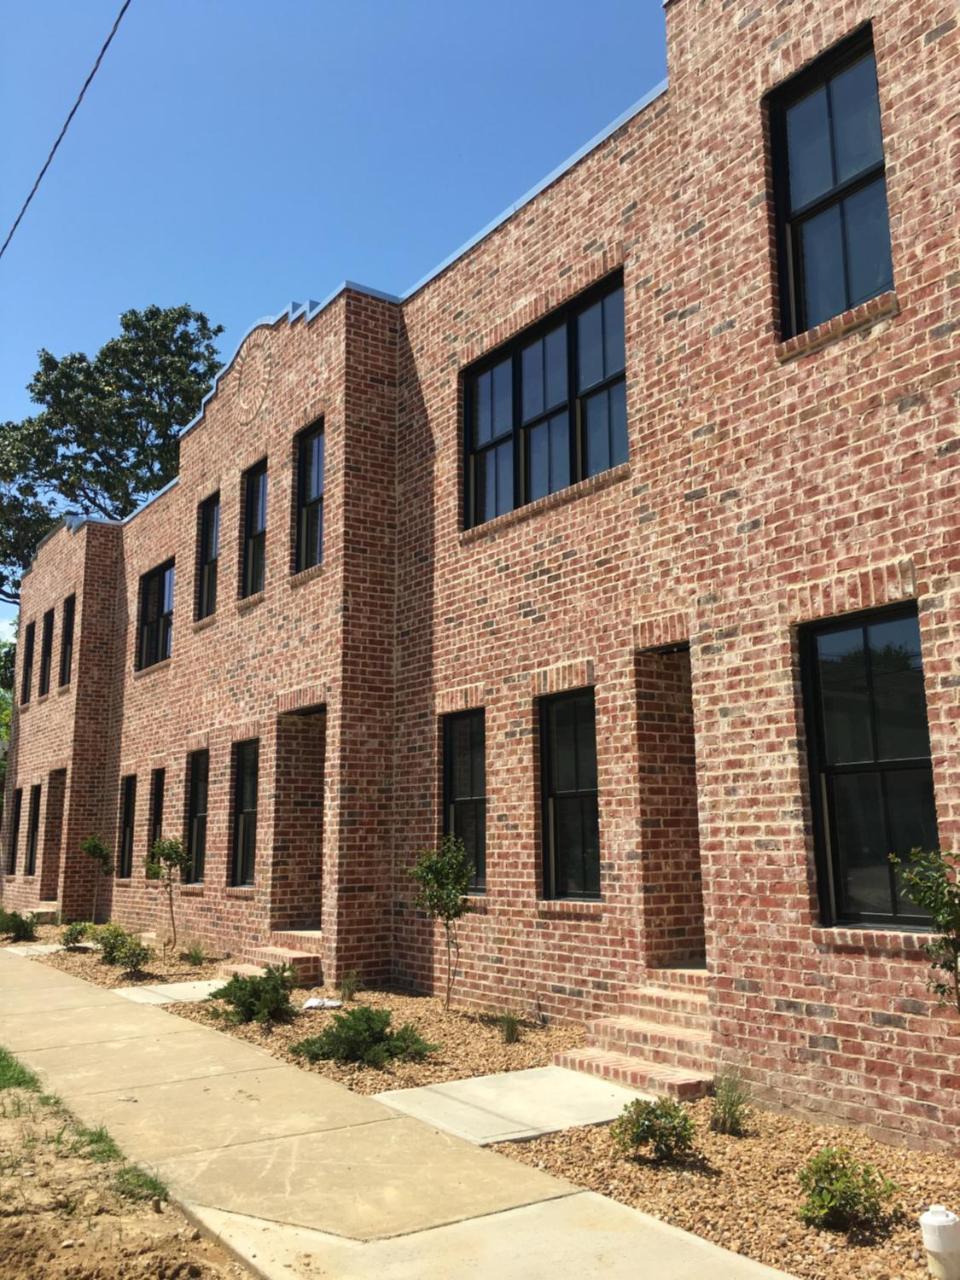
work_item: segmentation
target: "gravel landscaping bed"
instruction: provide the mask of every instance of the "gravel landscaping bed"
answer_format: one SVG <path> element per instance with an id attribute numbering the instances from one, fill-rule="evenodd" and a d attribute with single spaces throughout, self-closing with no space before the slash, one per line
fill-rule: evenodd
<path id="1" fill-rule="evenodd" d="M 39 944 L 56 944 L 60 942 L 61 926 L 53 924 L 44 924 L 37 927 L 37 937 L 31 942 L 14 942 L 9 935 L 0 935 L 0 948 L 25 948 Z"/>
<path id="2" fill-rule="evenodd" d="M 210 959 L 199 965 L 194 965 L 171 950 L 165 959 L 159 946 L 153 958 L 142 972 L 134 974 L 124 971 L 119 965 L 107 965 L 102 961 L 99 951 L 93 948 L 57 952 L 49 955 L 34 957 L 37 961 L 102 987 L 111 988 L 217 978 L 222 964 L 222 959 Z M 56 928 L 54 937 L 46 940 L 58 942 L 60 929 Z"/>
<path id="3" fill-rule="evenodd" d="M 920 1153 L 883 1145 L 853 1129 L 807 1121 L 757 1109 L 752 1113 L 748 1135 L 740 1139 L 709 1132 L 710 1100 L 703 1100 L 690 1106 L 697 1128 L 696 1146 L 700 1158 L 672 1166 L 626 1159 L 614 1148 L 608 1126 L 575 1129 L 528 1142 L 501 1144 L 494 1148 L 509 1157 L 553 1173 L 804 1280 L 918 1280 L 929 1276 L 916 1219 L 932 1202 L 960 1206 L 960 1162 L 942 1153 Z M 875 1241 L 850 1241 L 843 1235 L 806 1227 L 797 1217 L 802 1195 L 796 1175 L 808 1158 L 826 1145 L 843 1145 L 899 1186 L 893 1201 L 902 1210 Z"/>
<path id="4" fill-rule="evenodd" d="M 550 1064 L 555 1054 L 583 1043 L 583 1029 L 578 1026 L 541 1026 L 523 1021 L 519 1043 L 504 1045 L 501 1032 L 492 1016 L 453 1009 L 447 1013 L 440 997 L 403 995 L 366 989 L 351 1002 L 391 1010 L 393 1029 L 410 1021 L 424 1039 L 440 1048 L 423 1062 L 395 1062 L 385 1069 L 322 1060 L 312 1064 L 290 1052 L 292 1044 L 321 1032 L 331 1021 L 336 1011 L 314 1010 L 298 1013 L 293 1022 L 264 1028 L 256 1024 L 233 1024 L 224 1017 L 227 1007 L 220 1001 L 168 1005 L 169 1012 L 222 1030 L 261 1047 L 278 1058 L 329 1077 L 364 1095 L 391 1089 L 406 1088 Z M 296 988 L 291 997 L 297 1010 L 309 996 L 338 997 L 334 988 Z"/>

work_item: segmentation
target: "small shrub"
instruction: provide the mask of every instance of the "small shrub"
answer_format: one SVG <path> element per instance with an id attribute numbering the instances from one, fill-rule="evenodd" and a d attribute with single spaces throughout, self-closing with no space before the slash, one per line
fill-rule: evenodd
<path id="1" fill-rule="evenodd" d="M 497 1024 L 501 1032 L 503 1043 L 509 1045 L 519 1042 L 521 1035 L 521 1023 L 517 1015 L 510 1012 L 504 1012 L 497 1018 Z"/>
<path id="2" fill-rule="evenodd" d="M 206 962 L 207 958 L 206 954 L 202 945 L 196 942 L 189 945 L 184 952 L 182 958 L 186 960 L 190 965 L 197 967 L 201 966 Z"/>
<path id="3" fill-rule="evenodd" d="M 160 838 L 154 842 L 148 859 L 147 868 L 148 878 L 160 880 L 167 898 L 171 927 L 171 939 L 174 949 L 177 944 L 177 935 L 174 886 L 191 862 L 191 856 L 179 838 Z"/>
<path id="4" fill-rule="evenodd" d="M 146 965 L 153 957 L 153 950 L 134 935 L 128 934 L 118 949 L 116 962 L 127 973 L 141 973 Z"/>
<path id="5" fill-rule="evenodd" d="M 621 1151 L 630 1156 L 638 1155 L 642 1147 L 652 1147 L 652 1158 L 657 1161 L 668 1161 L 687 1154 L 693 1149 L 694 1127 L 690 1114 L 680 1103 L 668 1098 L 662 1098 L 655 1101 L 636 1100 L 628 1104 L 611 1127 L 611 1133 L 614 1141 Z"/>
<path id="6" fill-rule="evenodd" d="M 740 1137 L 744 1135 L 750 1112 L 749 1101 L 750 1095 L 747 1087 L 735 1071 L 725 1070 L 716 1077 L 715 1090 L 710 1120 L 710 1130 L 721 1134 Z"/>
<path id="7" fill-rule="evenodd" d="M 64 947 L 69 950 L 75 949 L 78 945 L 87 935 L 89 926 L 86 922 L 77 921 L 67 924 L 61 931 L 61 942 Z"/>
<path id="8" fill-rule="evenodd" d="M 102 961 L 109 965 L 115 965 L 119 963 L 120 952 L 131 935 L 117 923 L 108 923 L 96 928 L 93 939 L 100 951 Z"/>
<path id="9" fill-rule="evenodd" d="M 91 834 L 80 842 L 80 850 L 92 860 L 95 866 L 93 900 L 91 916 L 95 922 L 97 914 L 97 903 L 101 879 L 113 873 L 113 863 L 109 850 L 98 834 Z"/>
<path id="10" fill-rule="evenodd" d="M 332 1022 L 320 1035 L 303 1040 L 293 1046 L 293 1052 L 312 1062 L 319 1060 L 333 1060 L 340 1063 L 358 1062 L 371 1067 L 383 1067 L 391 1060 L 419 1061 L 438 1048 L 424 1041 L 411 1024 L 405 1024 L 394 1031 L 390 1031 L 391 1011 L 360 1005 L 344 1013 L 334 1015 Z"/>
<path id="11" fill-rule="evenodd" d="M 891 1181 L 880 1175 L 872 1165 L 859 1161 L 848 1149 L 825 1147 L 810 1159 L 799 1174 L 799 1182 L 807 1195 L 800 1209 L 800 1218 L 808 1224 L 823 1229 L 842 1231 L 859 1230 L 869 1232 L 881 1225 L 885 1218 L 884 1202 L 890 1199 L 897 1188 Z"/>
<path id="12" fill-rule="evenodd" d="M 354 999 L 358 992 L 363 989 L 362 979 L 356 970 L 350 969 L 343 974 L 338 984 L 338 993 L 343 1003 L 348 1003 Z"/>
<path id="13" fill-rule="evenodd" d="M 434 920 L 443 923 L 446 944 L 447 968 L 445 995 L 445 1008 L 450 1009 L 453 986 L 459 968 L 460 950 L 457 922 L 467 910 L 467 893 L 473 877 L 474 870 L 462 840 L 452 835 L 445 835 L 437 849 L 425 849 L 420 852 L 411 874 L 417 885 L 416 906 Z"/>
<path id="14" fill-rule="evenodd" d="M 223 1000 L 231 1006 L 233 1021 L 245 1023 L 255 1021 L 263 1025 L 273 1022 L 286 1022 L 293 1019 L 295 1011 L 289 998 L 294 985 L 294 971 L 287 965 L 268 966 L 264 975 L 233 975 L 225 986 L 214 991 L 209 998 Z"/>
<path id="15" fill-rule="evenodd" d="M 34 914 L 24 916 L 14 910 L 13 912 L 5 913 L 2 923 L 2 932 L 9 934 L 14 942 L 35 941 L 37 936 L 37 924 Z"/>

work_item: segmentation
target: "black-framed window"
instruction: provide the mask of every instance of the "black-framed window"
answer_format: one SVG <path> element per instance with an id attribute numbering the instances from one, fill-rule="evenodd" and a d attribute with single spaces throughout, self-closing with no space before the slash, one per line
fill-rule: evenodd
<path id="1" fill-rule="evenodd" d="M 544 895 L 549 898 L 600 898 L 600 869 L 595 712 L 594 694 L 591 688 L 541 699 L 540 707 L 540 732 Z"/>
<path id="2" fill-rule="evenodd" d="M 265 551 L 267 508 L 267 463 L 265 459 L 244 473 L 243 481 L 244 503 L 244 519 L 241 597 L 255 595 L 264 589 L 265 575 Z"/>
<path id="3" fill-rule="evenodd" d="M 472 862 L 474 871 L 471 887 L 472 892 L 484 892 L 486 887 L 485 847 L 486 825 L 485 746 L 485 714 L 482 708 L 445 716 L 443 722 L 443 788 L 444 796 L 443 825 L 444 833 L 460 837 Z"/>
<path id="4" fill-rule="evenodd" d="M 298 572 L 322 563 L 323 552 L 325 433 L 322 421 L 299 435 L 297 441 L 297 509 L 295 566 Z"/>
<path id="5" fill-rule="evenodd" d="M 140 588 L 140 610 L 137 667 L 143 669 L 170 658 L 172 653 L 175 563 L 172 559 L 142 576 Z"/>
<path id="6" fill-rule="evenodd" d="M 34 876 L 36 872 L 37 852 L 40 822 L 42 784 L 34 784 L 30 789 L 24 870 L 24 876 Z"/>
<path id="7" fill-rule="evenodd" d="M 23 794 L 22 788 L 17 788 L 14 792 L 10 826 L 8 836 L 7 865 L 7 875 L 15 875 L 16 869 L 22 810 Z"/>
<path id="8" fill-rule="evenodd" d="M 23 657 L 21 680 L 21 703 L 26 704 L 30 702 L 32 684 L 35 642 L 35 622 L 29 622 L 26 627 L 24 634 Z"/>
<path id="9" fill-rule="evenodd" d="M 236 743 L 234 747 L 234 801 L 233 824 L 233 853 L 231 873 L 231 884 L 238 886 L 254 885 L 255 876 L 258 786 L 259 758 L 259 740 L 254 739 Z"/>
<path id="10" fill-rule="evenodd" d="M 464 375 L 465 526 L 472 527 L 628 460 L 627 442 L 623 282 L 619 274 L 587 292 L 473 366 Z"/>
<path id="11" fill-rule="evenodd" d="M 182 877 L 188 882 L 198 883 L 204 880 L 209 780 L 209 752 L 205 749 L 189 753 L 187 767 L 187 851 L 191 860 Z"/>
<path id="12" fill-rule="evenodd" d="M 165 768 L 157 768 L 152 771 L 151 778 L 150 807 L 150 818 L 147 857 L 148 864 L 151 860 L 154 844 L 163 837 L 163 828 L 165 792 Z"/>
<path id="13" fill-rule="evenodd" d="M 41 642 L 41 650 L 38 681 L 38 696 L 44 696 L 49 693 L 51 673 L 54 626 L 54 609 L 45 611 L 42 621 Z"/>
<path id="14" fill-rule="evenodd" d="M 833 50 L 778 90 L 770 99 L 782 310 L 781 325 L 784 338 L 803 332 L 894 287 L 876 67 L 869 28 Z"/>
<path id="15" fill-rule="evenodd" d="M 196 619 L 201 620 L 212 615 L 216 611 L 220 528 L 220 496 L 219 491 L 206 499 L 200 505 L 198 511 L 198 544 L 197 567 L 198 582 L 196 608 Z"/>
<path id="16" fill-rule="evenodd" d="M 132 876 L 136 802 L 137 779 L 135 775 L 127 775 L 121 779 L 120 827 L 116 874 L 119 879 L 128 879 Z"/>
<path id="17" fill-rule="evenodd" d="M 72 670 L 75 618 L 76 596 L 72 594 L 64 600 L 62 615 L 59 678 L 59 684 L 62 688 L 70 683 L 72 675 Z"/>
<path id="18" fill-rule="evenodd" d="M 923 925 L 927 919 L 902 891 L 888 854 L 906 855 L 913 847 L 937 848 L 938 839 L 917 610 L 911 605 L 804 627 L 801 636 L 808 747 L 822 910 L 827 923 L 852 922 Z"/>

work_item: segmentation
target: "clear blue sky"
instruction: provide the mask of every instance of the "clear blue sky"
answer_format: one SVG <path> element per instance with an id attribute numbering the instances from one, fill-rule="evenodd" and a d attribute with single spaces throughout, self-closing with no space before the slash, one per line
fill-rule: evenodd
<path id="1" fill-rule="evenodd" d="M 662 8 L 656 0 L 271 0 L 135 0 L 0 268 L 0 418 L 18 418 L 32 411 L 25 389 L 41 345 L 60 355 L 73 350 L 92 352 L 116 331 L 118 314 L 127 307 L 188 302 L 226 327 L 220 344 L 226 359 L 251 323 L 306 295 L 321 299 L 345 277 L 393 292 L 403 292 L 665 76 Z M 0 0 L 0 116 L 6 123 L 0 148 L 0 236 L 5 235 L 115 16 L 121 0 Z"/>

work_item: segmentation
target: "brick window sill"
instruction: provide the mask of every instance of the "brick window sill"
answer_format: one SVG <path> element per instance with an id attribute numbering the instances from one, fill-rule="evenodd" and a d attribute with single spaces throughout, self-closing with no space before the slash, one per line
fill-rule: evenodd
<path id="1" fill-rule="evenodd" d="M 224 895 L 227 899 L 252 899 L 255 895 L 255 886 L 227 886 Z"/>
<path id="2" fill-rule="evenodd" d="M 115 878 L 114 883 L 115 887 L 130 888 L 133 883 L 132 877 L 126 877 L 124 878 Z"/>
<path id="3" fill-rule="evenodd" d="M 473 892 L 466 895 L 467 911 L 469 914 L 482 915 L 487 915 L 490 909 L 486 894 Z"/>
<path id="4" fill-rule="evenodd" d="M 549 918 L 574 919 L 602 919 L 604 912 L 604 902 L 594 900 L 557 899 L 538 900 L 536 907 L 538 916 Z"/>
<path id="5" fill-rule="evenodd" d="M 554 509 L 625 480 L 630 476 L 631 468 L 629 462 L 620 465 L 505 513 L 486 522 L 461 532 L 460 545 L 469 545 L 536 516 L 548 510 Z"/>
<path id="6" fill-rule="evenodd" d="M 236 609 L 237 613 L 243 613 L 254 608 L 264 601 L 266 595 L 265 591 L 261 591 L 249 596 L 241 598 L 236 601 Z"/>
<path id="7" fill-rule="evenodd" d="M 134 669 L 132 673 L 133 679 L 137 680 L 146 678 L 162 671 L 169 669 L 172 664 L 172 657 L 143 668 Z"/>
<path id="8" fill-rule="evenodd" d="M 58 687 L 57 696 L 59 697 L 67 695 L 72 691 L 72 687 L 70 681 L 65 684 Z"/>
<path id="9" fill-rule="evenodd" d="M 899 956 L 914 959 L 925 958 L 924 948 L 930 940 L 931 932 L 920 929 L 910 932 L 891 929 L 881 929 L 869 927 L 836 926 L 832 927 L 814 927 L 811 932 L 811 939 L 817 947 L 826 951 L 844 951 L 857 954 Z"/>
<path id="10" fill-rule="evenodd" d="M 36 701 L 36 705 L 40 706 L 49 701 L 50 697 L 50 693 L 46 693 L 38 696 Z"/>
<path id="11" fill-rule="evenodd" d="M 782 364 L 820 350 L 851 334 L 868 328 L 881 320 L 896 316 L 900 310 L 897 296 L 894 291 L 888 291 L 809 330 L 778 344 L 775 349 L 776 358 Z"/>
<path id="12" fill-rule="evenodd" d="M 192 623 L 192 632 L 196 634 L 209 629 L 218 621 L 218 614 L 215 612 L 202 619 L 196 620 Z"/>
<path id="13" fill-rule="evenodd" d="M 325 567 L 325 563 L 322 561 L 318 564 L 292 574 L 289 580 L 289 585 L 291 589 L 295 589 L 323 576 Z"/>
<path id="14" fill-rule="evenodd" d="M 204 885 L 201 883 L 189 883 L 180 885 L 180 896 L 185 897 L 193 897 L 198 898 L 204 896 Z"/>

